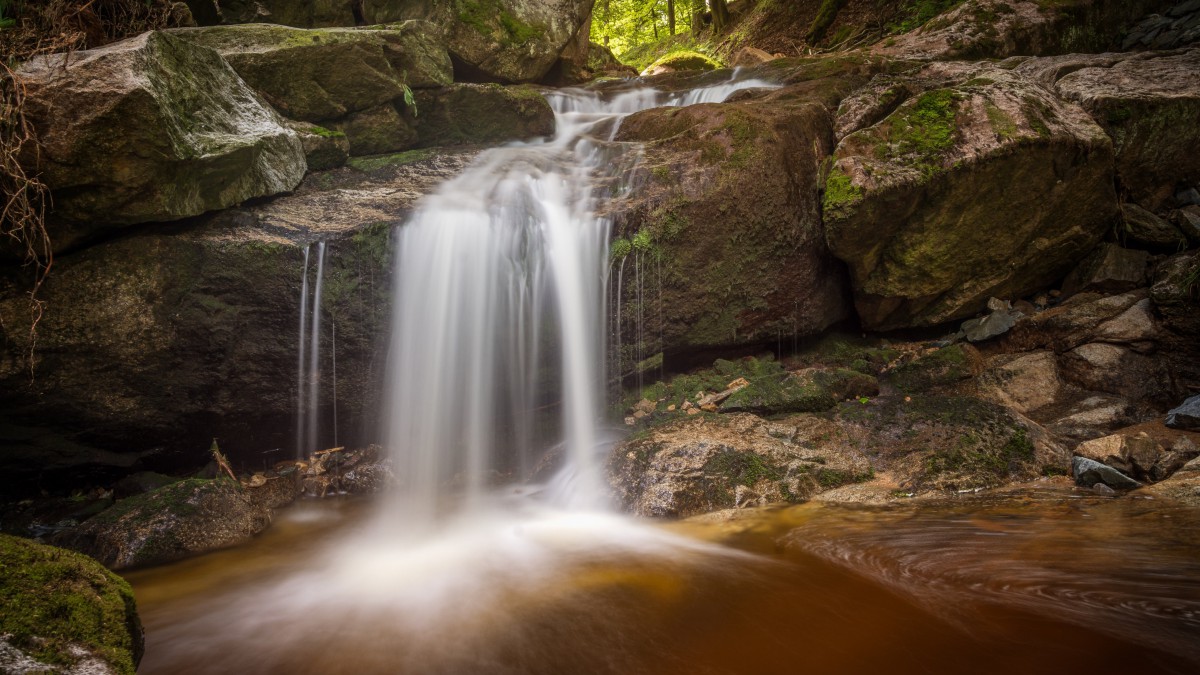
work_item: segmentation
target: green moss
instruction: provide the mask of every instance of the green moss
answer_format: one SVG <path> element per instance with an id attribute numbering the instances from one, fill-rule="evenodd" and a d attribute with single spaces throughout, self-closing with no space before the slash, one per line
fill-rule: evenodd
<path id="1" fill-rule="evenodd" d="M 760 456 L 751 452 L 740 452 L 729 450 L 721 452 L 706 462 L 702 470 L 709 474 L 717 474 L 727 479 L 732 483 L 752 487 L 761 480 L 779 480 L 783 477 L 781 472 L 776 468 L 770 465 Z"/>
<path id="2" fill-rule="evenodd" d="M 930 176 L 941 168 L 941 153 L 953 146 L 957 133 L 956 119 L 959 94 L 951 90 L 936 90 L 920 95 L 911 107 L 902 107 L 891 117 L 887 133 L 887 145 L 879 148 L 885 158 L 892 159 L 910 156 L 913 165 L 921 170 L 925 175 Z"/>
<path id="3" fill-rule="evenodd" d="M 133 674 L 142 649 L 140 639 L 141 629 L 132 590 L 125 581 L 87 556 L 6 535 L 0 535 L 0 634 L 10 634 L 9 642 L 39 661 L 53 665 L 69 666 L 73 662 L 67 646 L 78 645 L 112 665 L 117 673 Z"/>
<path id="4" fill-rule="evenodd" d="M 1005 140 L 1010 139 L 1016 135 L 1018 131 L 1017 123 L 1005 112 L 990 102 L 986 104 L 986 113 L 993 129 L 999 138 Z"/>
<path id="5" fill-rule="evenodd" d="M 619 260 L 630 254 L 633 249 L 631 242 L 627 239 L 619 238 L 612 241 L 610 248 L 610 259 L 615 260 Z"/>
<path id="6" fill-rule="evenodd" d="M 849 176 L 834 165 L 826 178 L 822 204 L 824 213 L 836 217 L 847 217 L 851 212 L 853 207 L 862 200 L 864 193 L 863 189 L 855 185 Z"/>
<path id="7" fill-rule="evenodd" d="M 318 125 L 314 125 L 307 130 L 316 135 L 327 138 L 345 138 L 345 133 L 341 131 L 328 129 Z"/>
<path id="8" fill-rule="evenodd" d="M 960 345 L 951 345 L 892 369 L 888 374 L 891 383 L 900 391 L 906 393 L 917 393 L 926 391 L 936 387 L 949 385 L 971 376 L 970 364 L 965 351 Z"/>
<path id="9" fill-rule="evenodd" d="M 637 232 L 633 237 L 631 241 L 632 249 L 640 253 L 646 253 L 652 251 L 654 247 L 652 234 L 649 230 L 644 229 Z"/>
<path id="10" fill-rule="evenodd" d="M 431 149 L 417 149 L 397 153 L 350 158 L 347 162 L 347 166 L 360 172 L 370 172 L 388 167 L 409 164 L 425 160 L 435 155 L 437 150 Z"/>
<path id="11" fill-rule="evenodd" d="M 722 63 L 707 55 L 699 52 L 688 50 L 682 50 L 669 53 L 654 61 L 649 68 L 661 68 L 672 71 L 695 70 L 704 71 L 717 69 L 722 67 Z"/>
<path id="12" fill-rule="evenodd" d="M 528 24 L 522 21 L 497 0 L 454 0 L 458 19 L 482 35 L 489 36 L 497 39 L 503 44 L 511 46 L 523 45 L 544 35 L 546 31 L 545 27 Z"/>
<path id="13" fill-rule="evenodd" d="M 961 4 L 964 0 L 912 0 L 903 7 L 900 19 L 887 27 L 889 31 L 895 33 L 905 33 L 920 27 L 939 15 Z"/>

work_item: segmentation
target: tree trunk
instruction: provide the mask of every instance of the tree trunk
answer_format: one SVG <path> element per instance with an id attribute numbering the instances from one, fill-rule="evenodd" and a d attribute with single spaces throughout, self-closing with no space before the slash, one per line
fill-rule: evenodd
<path id="1" fill-rule="evenodd" d="M 669 33 L 673 37 L 676 33 L 676 26 L 675 7 L 674 0 L 667 0 L 667 6 Z"/>
<path id="2" fill-rule="evenodd" d="M 725 29 L 728 25 L 730 16 L 726 0 L 711 0 L 712 20 L 714 35 L 719 33 Z"/>

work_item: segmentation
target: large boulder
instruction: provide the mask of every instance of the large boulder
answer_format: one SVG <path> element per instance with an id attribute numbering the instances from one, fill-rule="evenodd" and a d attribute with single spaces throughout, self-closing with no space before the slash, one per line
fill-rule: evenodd
<path id="1" fill-rule="evenodd" d="M 277 25 L 259 24 L 176 29 L 171 34 L 187 41 L 216 50 L 245 81 L 286 117 L 297 120 L 320 123 L 338 119 L 352 113 L 403 99 L 406 86 L 412 89 L 443 86 L 454 81 L 449 55 L 437 36 L 438 28 L 423 22 L 411 21 L 370 30 L 337 28 L 306 30 Z"/>
<path id="2" fill-rule="evenodd" d="M 1018 298 L 1060 279 L 1108 231 L 1119 216 L 1113 182 L 1112 142 L 1080 107 L 1064 103 L 1034 80 L 1002 68 L 958 63 L 932 64 L 914 73 L 879 79 L 844 103 L 838 124 L 840 139 L 825 181 L 824 216 L 829 249 L 849 265 L 859 315 L 866 327 L 879 330 L 933 325 L 969 316 L 981 310 L 989 298 Z"/>
<path id="3" fill-rule="evenodd" d="M 0 670 L 7 673 L 44 673 L 55 672 L 133 675 L 144 651 L 144 637 L 132 589 L 127 582 L 88 556 L 0 533 L 0 639 Z"/>
<path id="4" fill-rule="evenodd" d="M 1099 52 L 1119 48 L 1128 29 L 1147 13 L 1171 7 L 1173 0 L 981 0 L 968 0 L 914 31 L 877 44 L 872 51 L 886 56 L 927 59 L 962 59 L 1001 58 L 1018 55 L 1047 55 L 1077 52 Z"/>
<path id="5" fill-rule="evenodd" d="M 1078 102 L 1111 135 L 1115 147 L 1117 171 L 1122 191 L 1133 201 L 1152 210 L 1168 202 L 1179 185 L 1200 185 L 1200 156 L 1193 149 L 1200 146 L 1200 126 L 1194 123 L 1200 116 L 1200 48 L 1186 51 L 1087 56 L 1076 55 L 1034 60 L 1021 65 L 1018 70 L 1037 74 L 1046 83 L 1052 82 L 1057 93 L 1066 100 Z"/>
<path id="6" fill-rule="evenodd" d="M 1156 269 L 1150 293 L 1150 298 L 1165 328 L 1163 338 L 1164 354 L 1171 367 L 1177 396 L 1185 392 L 1200 390 L 1200 280 L 1200 250 L 1178 254 L 1161 262 Z"/>
<path id="7" fill-rule="evenodd" d="M 23 160 L 52 190 L 54 209 L 48 217 L 49 235 L 57 252 L 110 228 L 144 222 L 174 220 L 233 206 L 249 199 L 293 190 L 306 169 L 301 141 L 216 52 L 160 32 L 153 32 L 93 50 L 34 58 L 17 71 L 26 88 L 25 112 L 40 136 L 40 152 Z"/>
<path id="8" fill-rule="evenodd" d="M 214 480 L 192 479 L 177 482 L 147 493 L 117 501 L 113 506 L 72 529 L 57 533 L 53 539 L 56 544 L 88 554 L 112 569 L 121 569 L 165 562 L 242 542 L 265 529 L 271 523 L 271 511 L 266 505 L 252 498 L 239 484 L 228 478 L 219 478 Z"/>
<path id="9" fill-rule="evenodd" d="M 421 147 L 468 144 L 493 144 L 553 135 L 555 130 L 554 112 L 545 98 L 536 88 L 525 86 L 502 86 L 494 84 L 456 84 L 444 88 L 419 91 L 416 96 L 417 117 L 416 121 L 417 144 Z"/>
<path id="10" fill-rule="evenodd" d="M 772 342 L 816 333 L 848 316 L 844 270 L 826 251 L 819 210 L 818 181 L 820 162 L 833 148 L 832 113 L 843 96 L 866 80 L 879 64 L 849 58 L 781 64 L 773 72 L 789 84 L 776 92 L 740 92 L 736 101 L 647 110 L 628 117 L 619 129 L 616 140 L 644 143 L 636 190 L 613 205 L 617 234 L 612 250 L 612 267 L 624 297 L 619 307 L 625 336 L 639 334 L 634 328 L 642 316 L 641 345 L 621 344 L 624 373 L 633 354 L 676 354 L 712 346 Z M 723 82 L 727 74 L 711 80 L 664 75 L 652 80 L 663 87 Z M 636 294 L 639 283 L 654 293 Z"/>
<path id="11" fill-rule="evenodd" d="M 427 20 L 441 27 L 445 42 L 454 60 L 457 81 L 515 83 L 540 81 L 550 76 L 562 57 L 582 63 L 586 62 L 593 0 L 367 0 L 356 5 L 345 0 L 220 0 L 216 11 L 192 9 L 201 23 L 272 23 L 305 28 L 383 24 L 413 19 Z M 212 5 L 214 0 L 189 0 L 191 5 Z M 201 15 L 211 17 L 208 22 Z"/>

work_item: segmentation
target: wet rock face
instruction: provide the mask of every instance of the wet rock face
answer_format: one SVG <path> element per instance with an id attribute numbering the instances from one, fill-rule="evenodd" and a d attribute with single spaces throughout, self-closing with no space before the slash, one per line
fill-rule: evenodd
<path id="1" fill-rule="evenodd" d="M 132 590 L 128 583 L 87 556 L 20 538 L 0 534 L 0 569 L 5 570 L 0 582 L 0 670 L 11 673 L 56 672 L 133 675 L 144 651 L 144 637 Z"/>
<path id="2" fill-rule="evenodd" d="M 989 297 L 1016 298 L 1058 281 L 1118 218 L 1112 171 L 1112 142 L 1080 107 L 1064 103 L 1030 78 L 999 68 L 961 64 L 933 64 L 907 76 L 881 77 L 846 101 L 838 127 L 841 136 L 824 187 L 824 218 L 829 249 L 849 265 L 858 313 L 866 327 L 880 330 L 935 324 L 967 317 L 981 310 Z"/>
<path id="3" fill-rule="evenodd" d="M 417 144 L 422 147 L 469 144 L 497 144 L 511 141 L 553 136 L 555 129 L 554 113 L 547 101 L 534 87 L 504 87 L 493 84 L 455 84 L 443 88 L 420 91 L 416 97 L 416 107 L 419 112 L 415 122 L 416 132 L 419 137 Z"/>
<path id="4" fill-rule="evenodd" d="M 54 195 L 54 209 L 49 218 L 50 239 L 58 252 L 112 228 L 143 222 L 175 220 L 239 204 L 245 200 L 292 190 L 305 173 L 305 160 L 300 140 L 216 53 L 163 33 L 154 32 L 97 49 L 34 59 L 19 69 L 27 87 L 26 112 L 39 132 L 41 156 L 26 158 L 25 165 L 37 168 Z"/>
<path id="5" fill-rule="evenodd" d="M 262 531 L 271 523 L 271 513 L 266 505 L 255 500 L 235 482 L 224 477 L 213 480 L 191 479 L 178 482 L 142 495 L 125 499 L 74 528 L 55 535 L 54 543 L 88 554 L 112 569 L 121 569 L 164 562 L 239 543 Z"/>

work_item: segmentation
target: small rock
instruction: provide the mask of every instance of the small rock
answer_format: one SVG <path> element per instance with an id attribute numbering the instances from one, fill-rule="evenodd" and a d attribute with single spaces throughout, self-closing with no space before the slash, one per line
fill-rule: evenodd
<path id="1" fill-rule="evenodd" d="M 632 416 L 628 416 L 624 418 L 624 423 L 628 426 L 634 426 L 636 423 L 636 419 Z"/>
<path id="2" fill-rule="evenodd" d="M 1093 492 L 1102 496 L 1116 496 L 1117 492 L 1107 485 L 1103 483 L 1096 483 L 1092 488 Z"/>
<path id="3" fill-rule="evenodd" d="M 1200 394 L 1187 399 L 1178 407 L 1167 412 L 1166 423 L 1168 427 L 1180 429 L 1200 429 Z"/>
<path id="4" fill-rule="evenodd" d="M 1134 204 L 1126 204 L 1121 207 L 1125 222 L 1124 238 L 1126 242 L 1142 248 L 1167 252 L 1174 252 L 1186 246 L 1187 240 L 1181 232 L 1165 220 L 1145 209 Z"/>
<path id="5" fill-rule="evenodd" d="M 1175 212 L 1173 219 L 1185 236 L 1194 243 L 1200 243 L 1200 206 L 1187 206 Z"/>
<path id="6" fill-rule="evenodd" d="M 667 410 L 668 412 L 672 412 L 676 411 L 677 406 L 675 404 L 671 404 L 667 406 Z"/>
<path id="7" fill-rule="evenodd" d="M 700 412 L 699 408 L 692 407 L 694 408 L 688 408 L 687 413 L 689 416 L 698 414 Z"/>
<path id="8" fill-rule="evenodd" d="M 987 316 L 979 319 L 972 319 L 962 323 L 962 328 L 968 341 L 973 343 L 984 341 L 1008 332 L 1023 315 L 1019 312 L 1008 309 L 1000 309 L 993 312 Z"/>
<path id="9" fill-rule="evenodd" d="M 1142 486 L 1138 482 L 1113 468 L 1084 457 L 1075 456 L 1072 461 L 1072 472 L 1078 485 L 1091 488 L 1100 482 L 1112 488 L 1125 490 L 1132 489 Z"/>
<path id="10" fill-rule="evenodd" d="M 644 419 L 649 414 L 642 410 L 638 410 L 633 413 L 633 419 L 638 420 Z"/>
<path id="11" fill-rule="evenodd" d="M 1123 248 L 1114 244 L 1104 244 L 1077 266 L 1064 282 L 1064 292 L 1071 295 L 1085 291 L 1096 291 L 1108 293 L 1121 293 L 1140 287 L 1145 284 L 1147 263 L 1149 256 L 1148 252 Z"/>
<path id="12" fill-rule="evenodd" d="M 1182 205 L 1200 205 L 1200 192 L 1195 188 L 1187 188 L 1178 191 L 1175 196 L 1177 202 L 1178 202 Z"/>
<path id="13" fill-rule="evenodd" d="M 995 312 L 1011 309 L 1012 305 L 1011 302 L 993 297 L 987 301 L 987 307 L 990 311 Z"/>
<path id="14" fill-rule="evenodd" d="M 643 399 L 636 404 L 635 404 L 634 408 L 635 412 L 650 413 L 654 412 L 657 406 L 657 403 L 648 399 Z"/>

